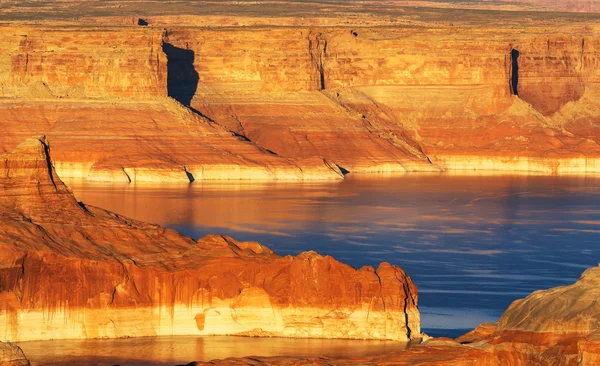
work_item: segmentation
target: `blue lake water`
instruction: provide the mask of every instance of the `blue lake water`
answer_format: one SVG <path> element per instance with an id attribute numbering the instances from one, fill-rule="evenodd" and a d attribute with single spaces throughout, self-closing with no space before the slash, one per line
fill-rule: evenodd
<path id="1" fill-rule="evenodd" d="M 195 238 L 211 233 L 226 234 L 243 241 L 249 240 L 263 243 L 280 255 L 295 254 L 314 249 L 356 267 L 367 265 L 376 266 L 384 260 L 401 267 L 412 277 L 419 290 L 419 303 L 424 331 L 433 336 L 457 336 L 485 321 L 495 322 L 511 302 L 536 290 L 573 283 L 586 268 L 597 265 L 600 260 L 600 177 L 488 176 L 457 176 L 441 174 L 417 174 L 391 178 L 350 178 L 340 182 L 310 183 L 195 182 L 189 185 L 161 186 L 112 184 L 106 185 L 67 181 L 80 201 L 111 210 L 130 217 L 163 225 Z"/>

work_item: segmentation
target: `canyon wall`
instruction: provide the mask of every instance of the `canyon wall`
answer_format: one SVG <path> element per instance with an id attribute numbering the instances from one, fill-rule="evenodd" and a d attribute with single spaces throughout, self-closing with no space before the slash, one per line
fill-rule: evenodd
<path id="1" fill-rule="evenodd" d="M 213 235 L 196 241 L 161 227 L 132 220 L 76 201 L 71 192 L 60 180 L 53 168 L 47 138 L 32 138 L 19 145 L 14 152 L 1 156 L 0 189 L 0 339 L 7 341 L 169 335 L 229 335 L 407 340 L 421 337 L 417 290 L 410 278 L 399 268 L 383 262 L 377 269 L 366 267 L 357 270 L 330 257 L 308 252 L 295 256 L 280 257 L 261 244 L 237 242 L 231 238 Z"/>
<path id="2" fill-rule="evenodd" d="M 166 57 L 162 50 L 162 31 L 158 29 L 132 29 L 65 27 L 15 27 L 0 27 L 0 97 L 21 97 L 25 99 L 38 98 L 46 99 L 57 98 L 85 99 L 90 98 L 146 99 L 166 95 Z"/>
<path id="3" fill-rule="evenodd" d="M 510 96 L 512 67 L 511 50 L 518 50 L 518 95 L 545 114 L 551 114 L 568 102 L 577 100 L 582 96 L 584 84 L 599 82 L 598 59 L 598 43 L 591 28 L 575 30 L 581 35 L 568 35 L 573 29 L 551 32 L 538 28 L 527 29 L 517 33 L 512 30 L 496 27 L 473 30 L 459 27 L 450 30 L 440 27 L 414 29 L 401 27 L 270 28 L 169 29 L 167 39 L 172 45 L 194 52 L 194 68 L 198 73 L 198 89 L 234 85 L 244 88 L 257 88 L 261 91 L 305 91 L 373 86 L 412 86 L 416 87 L 483 86 L 498 89 L 496 97 L 501 100 Z"/>
<path id="4" fill-rule="evenodd" d="M 233 358 L 208 362 L 194 362 L 190 365 L 347 365 L 353 364 L 368 365 L 434 365 L 439 366 L 462 365 L 511 365 L 518 366 L 537 365 L 552 366 L 556 365 L 575 366 L 588 366 L 597 365 L 600 358 L 600 334 L 599 330 L 600 308 L 597 303 L 600 274 L 600 266 L 586 270 L 578 281 L 571 285 L 544 290 L 536 291 L 524 299 L 516 300 L 504 313 L 497 324 L 484 323 L 472 331 L 454 340 L 446 338 L 430 339 L 419 345 L 412 345 L 405 350 L 361 358 L 339 358 L 317 357 L 306 358 L 294 357 L 263 357 Z"/>
<path id="5" fill-rule="evenodd" d="M 291 157 L 321 155 L 351 172 L 429 171 L 450 169 L 463 170 L 514 170 L 543 172 L 548 174 L 595 172 L 600 151 L 596 137 L 580 136 L 565 128 L 565 116 L 557 112 L 567 108 L 578 114 L 598 116 L 599 110 L 594 98 L 599 80 L 597 42 L 592 28 L 563 31 L 582 35 L 570 36 L 534 27 L 518 34 L 505 28 L 466 29 L 337 27 L 333 28 L 272 28 L 212 30 L 169 30 L 169 42 L 193 51 L 199 76 L 197 91 L 190 104 L 212 120 L 282 156 Z"/>
<path id="6" fill-rule="evenodd" d="M 400 25 L 315 27 L 303 25 L 238 27 L 233 26 L 196 27 L 170 26 L 164 28 L 117 24 L 103 26 L 83 25 L 0 26 L 0 65 L 0 124 L 6 133 L 0 136 L 0 152 L 10 151 L 21 139 L 33 134 L 46 134 L 55 147 L 56 168 L 62 176 L 107 181 L 187 182 L 197 179 L 278 179 L 282 180 L 341 179 L 345 173 L 401 173 L 414 171 L 483 170 L 538 172 L 546 174 L 591 173 L 600 171 L 597 121 L 600 115 L 600 106 L 597 100 L 600 77 L 597 35 L 600 31 L 592 19 L 530 16 L 525 24 L 482 24 L 496 13 L 478 16 L 478 22 L 462 20 L 453 25 L 427 20 L 428 13 Z M 499 19 L 509 19 L 505 12 L 497 12 Z M 278 24 L 278 18 L 265 18 L 268 23 Z"/>
<path id="7" fill-rule="evenodd" d="M 239 138 L 222 127 L 196 115 L 172 99 L 163 98 L 162 100 L 126 102 L 88 101 L 84 103 L 69 101 L 29 101 L 25 103 L 13 100 L 0 103 L 0 128 L 8 132 L 0 135 L 0 152 L 8 152 L 28 136 L 45 133 L 53 144 L 56 169 L 61 177 L 80 178 L 93 181 L 128 182 L 179 182 L 188 183 L 195 180 L 228 179 L 281 180 L 334 180 L 342 178 L 342 174 L 336 166 L 319 157 L 292 159 L 279 157 L 252 143 Z"/>

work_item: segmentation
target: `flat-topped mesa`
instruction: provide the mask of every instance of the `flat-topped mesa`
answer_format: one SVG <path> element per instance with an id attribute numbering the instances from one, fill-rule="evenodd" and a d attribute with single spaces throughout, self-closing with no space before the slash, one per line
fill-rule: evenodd
<path id="1" fill-rule="evenodd" d="M 0 152 L 9 152 L 26 137 L 44 133 L 53 144 L 56 169 L 62 178 L 83 178 L 94 181 L 153 182 L 228 179 L 278 180 L 340 180 L 344 173 L 402 173 L 414 171 L 485 170 L 536 172 L 551 174 L 600 172 L 600 87 L 598 15 L 528 13 L 532 20 L 524 26 L 513 22 L 516 12 L 465 12 L 465 19 L 448 24 L 428 18 L 421 10 L 395 7 L 395 11 L 421 14 L 423 20 L 385 26 L 313 26 L 302 22 L 284 27 L 269 25 L 270 17 L 263 26 L 185 27 L 176 21 L 164 27 L 110 26 L 0 26 L 0 63 L 0 95 L 0 125 Z"/>
<path id="2" fill-rule="evenodd" d="M 240 243 L 228 237 L 210 235 L 196 242 L 169 229 L 128 219 L 104 210 L 78 203 L 54 172 L 48 153 L 49 147 L 44 137 L 28 139 L 12 153 L 4 155 L 0 180 L 0 341 L 17 341 L 53 339 L 169 335 L 230 335 L 407 340 L 421 337 L 416 287 L 403 270 L 383 262 L 376 271 L 369 267 L 357 270 L 330 257 L 311 252 L 282 258 L 258 243 Z"/>
<path id="3" fill-rule="evenodd" d="M 594 126 L 600 110 L 597 100 L 598 90 L 598 43 L 590 34 L 597 30 L 570 27 L 560 23 L 551 35 L 534 26 L 516 35 L 514 29 L 457 27 L 448 28 L 432 25 L 418 32 L 409 27 L 321 27 L 201 29 L 173 27 L 169 29 L 169 40 L 173 46 L 194 52 L 194 67 L 199 73 L 197 91 L 190 105 L 219 124 L 284 157 L 324 156 L 352 173 L 448 170 L 495 170 L 535 172 L 550 174 L 595 172 L 600 169 L 599 133 L 573 126 L 576 121 Z"/>

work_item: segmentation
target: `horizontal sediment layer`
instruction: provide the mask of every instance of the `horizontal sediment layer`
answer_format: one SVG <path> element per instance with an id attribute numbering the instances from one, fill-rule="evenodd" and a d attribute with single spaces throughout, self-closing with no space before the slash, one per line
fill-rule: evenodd
<path id="1" fill-rule="evenodd" d="M 343 174 L 336 165 L 320 157 L 286 158 L 278 156 L 251 142 L 244 140 L 222 127 L 194 114 L 174 100 L 163 98 L 152 101 L 126 102 L 115 103 L 98 101 L 76 102 L 44 101 L 25 103 L 13 100 L 0 102 L 0 126 L 10 132 L 0 136 L 0 151 L 8 152 L 29 135 L 46 134 L 53 147 L 53 156 L 56 170 L 61 177 L 72 178 L 84 178 L 90 181 L 121 182 L 179 182 L 188 183 L 195 180 L 238 179 L 297 181 L 306 180 L 342 180 Z"/>
<path id="2" fill-rule="evenodd" d="M 277 308 L 272 306 L 268 295 L 261 288 L 247 288 L 236 298 L 231 301 L 223 301 L 215 298 L 212 303 L 182 304 L 147 307 L 141 306 L 97 309 L 91 308 L 54 308 L 24 311 L 14 314 L 4 312 L 0 314 L 0 324 L 9 324 L 3 327 L 2 339 L 10 341 L 25 341 L 59 339 L 85 339 L 185 335 L 231 335 L 265 337 L 311 338 L 364 339 L 391 340 L 405 342 L 409 340 L 406 334 L 404 312 L 389 312 L 385 314 L 370 311 L 367 306 L 363 309 L 342 308 L 330 309 L 318 307 L 299 307 Z M 255 304 L 248 306 L 240 302 L 248 300 Z M 17 316 L 19 320 L 16 324 L 12 318 Z M 15 324 L 18 329 L 13 329 L 10 324 Z"/>

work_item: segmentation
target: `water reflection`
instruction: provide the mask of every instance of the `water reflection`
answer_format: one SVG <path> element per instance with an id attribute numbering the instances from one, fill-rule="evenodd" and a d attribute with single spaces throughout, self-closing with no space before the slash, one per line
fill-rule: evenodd
<path id="1" fill-rule="evenodd" d="M 600 257 L 599 237 L 600 225 L 600 179 L 595 177 L 493 176 L 456 176 L 431 174 L 375 179 L 348 179 L 341 182 L 296 184 L 233 182 L 197 182 L 183 186 L 100 185 L 69 182 L 79 200 L 138 219 L 165 225 L 196 238 L 208 233 L 228 234 L 240 240 L 255 240 L 267 245 L 280 254 L 293 254 L 312 249 L 331 255 L 356 267 L 387 261 L 403 267 L 419 286 L 423 328 L 435 335 L 454 335 L 483 321 L 494 321 L 511 302 L 535 290 L 566 284 L 575 280 L 585 268 L 596 265 Z"/>
<path id="2" fill-rule="evenodd" d="M 148 337 L 124 339 L 96 340 L 66 340 L 23 342 L 19 344 L 33 365 L 56 366 L 72 365 L 107 366 L 117 365 L 126 366 L 172 366 L 178 364 L 187 364 L 193 361 L 207 361 L 232 357 L 261 356 L 317 356 L 340 357 L 360 357 L 405 349 L 406 345 L 395 342 L 371 341 L 265 338 L 229 337 L 225 336 L 203 337 L 180 336 L 178 337 Z"/>

